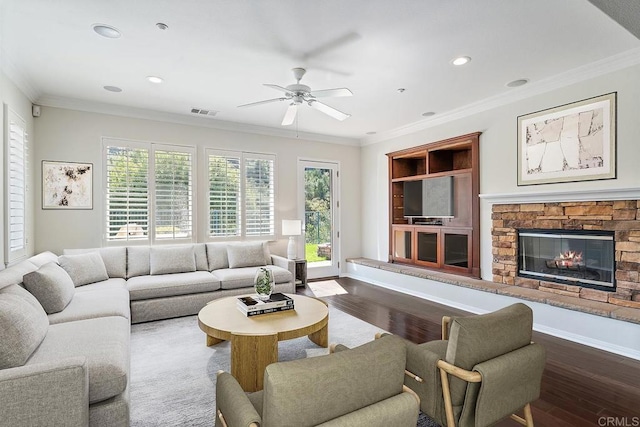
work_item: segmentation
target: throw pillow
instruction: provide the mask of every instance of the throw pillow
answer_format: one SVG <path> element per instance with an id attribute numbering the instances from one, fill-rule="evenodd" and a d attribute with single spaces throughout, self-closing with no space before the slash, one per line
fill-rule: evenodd
<path id="1" fill-rule="evenodd" d="M 193 245 L 185 245 L 183 246 L 151 247 L 150 254 L 150 274 L 155 275 L 177 273 L 192 272 L 196 272 L 196 266 L 194 249 Z"/>
<path id="2" fill-rule="evenodd" d="M 65 270 L 55 263 L 51 262 L 44 265 L 37 270 L 24 276 L 23 282 L 27 290 L 36 297 L 48 315 L 62 311 L 69 303 L 73 297 L 75 292 L 75 287 L 71 278 Z"/>
<path id="3" fill-rule="evenodd" d="M 269 248 L 268 243 L 269 242 L 266 241 L 262 242 L 265 260 L 265 262 L 267 265 L 271 265 L 272 263 L 271 255 L 270 252 Z"/>
<path id="4" fill-rule="evenodd" d="M 207 243 L 206 246 L 207 256 L 209 268 L 210 271 L 229 268 L 229 265 L 227 251 L 227 243 L 218 242 L 220 243 Z"/>
<path id="5" fill-rule="evenodd" d="M 229 264 L 229 268 L 249 267 L 266 265 L 265 260 L 265 255 L 262 242 L 244 242 L 237 244 L 229 244 L 227 247 L 227 253 Z"/>
<path id="6" fill-rule="evenodd" d="M 127 249 L 127 278 L 149 275 L 150 273 L 150 246 L 129 246 Z"/>
<path id="7" fill-rule="evenodd" d="M 68 273 L 76 287 L 109 279 L 104 262 L 100 254 L 96 252 L 74 255 L 63 255 L 59 257 L 59 265 Z"/>
<path id="8" fill-rule="evenodd" d="M 40 306 L 39 310 L 18 294 L 5 292 L 3 288 L 0 292 L 0 344 L 0 370 L 24 365 L 31 355 L 38 347 L 46 335 L 49 324 L 48 318 L 44 310 Z M 28 294 L 27 290 L 21 290 Z"/>

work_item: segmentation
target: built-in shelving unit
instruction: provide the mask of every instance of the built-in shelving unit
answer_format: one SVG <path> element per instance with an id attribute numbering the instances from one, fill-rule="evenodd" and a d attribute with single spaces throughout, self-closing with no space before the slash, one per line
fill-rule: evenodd
<path id="1" fill-rule="evenodd" d="M 479 132 L 465 135 L 387 154 L 389 162 L 389 188 L 390 248 L 389 261 L 409 264 L 477 277 L 480 277 L 479 246 Z M 405 212 L 405 181 L 423 181 L 446 176 L 453 176 L 453 216 L 448 218 L 406 217 Z M 435 203 L 439 202 L 426 200 L 425 203 Z"/>

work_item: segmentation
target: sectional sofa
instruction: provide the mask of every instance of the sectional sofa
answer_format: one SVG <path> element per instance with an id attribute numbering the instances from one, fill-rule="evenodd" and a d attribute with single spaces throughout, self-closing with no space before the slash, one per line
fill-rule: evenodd
<path id="1" fill-rule="evenodd" d="M 209 301 L 220 297 L 252 292 L 254 274 L 260 266 L 270 265 L 275 277 L 275 291 L 294 293 L 294 262 L 269 253 L 266 242 L 246 242 L 242 243 L 217 243 L 164 246 L 138 246 L 67 250 L 59 257 L 49 251 L 41 253 L 0 272 L 0 400 L 2 404 L 0 426 L 129 426 L 129 397 L 130 323 L 195 314 Z"/>

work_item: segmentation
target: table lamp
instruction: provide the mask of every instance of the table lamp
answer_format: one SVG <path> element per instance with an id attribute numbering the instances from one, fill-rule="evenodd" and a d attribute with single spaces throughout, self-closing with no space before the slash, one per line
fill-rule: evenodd
<path id="1" fill-rule="evenodd" d="M 287 248 L 287 259 L 296 259 L 297 256 L 296 241 L 294 236 L 298 236 L 301 235 L 301 220 L 282 220 L 282 232 L 283 236 L 289 236 L 289 240 Z"/>

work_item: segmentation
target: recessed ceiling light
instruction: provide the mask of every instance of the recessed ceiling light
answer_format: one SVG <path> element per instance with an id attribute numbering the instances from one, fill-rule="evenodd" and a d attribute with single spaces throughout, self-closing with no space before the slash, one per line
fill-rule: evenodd
<path id="1" fill-rule="evenodd" d="M 163 80 L 161 77 L 155 76 L 147 76 L 147 80 L 152 83 L 159 84 L 163 82 Z"/>
<path id="2" fill-rule="evenodd" d="M 109 85 L 102 87 L 106 90 L 112 92 L 122 92 L 122 89 L 118 87 L 114 86 L 110 86 Z"/>
<path id="3" fill-rule="evenodd" d="M 518 87 L 526 84 L 530 81 L 527 79 L 517 79 L 506 84 L 507 87 Z"/>
<path id="4" fill-rule="evenodd" d="M 462 57 L 458 57 L 453 60 L 452 59 L 452 64 L 458 66 L 460 66 L 468 63 L 469 61 L 470 63 L 471 58 L 467 56 L 460 56 Z"/>
<path id="5" fill-rule="evenodd" d="M 422 116 L 427 117 L 428 117 L 432 116 L 436 114 L 435 112 L 426 112 L 422 113 Z"/>
<path id="6" fill-rule="evenodd" d="M 374 135 L 378 132 L 372 131 L 368 132 L 365 133 L 368 135 Z"/>
<path id="7" fill-rule="evenodd" d="M 167 30 L 169 28 L 167 24 L 158 22 L 160 23 L 156 23 L 156 27 L 161 30 Z"/>
<path id="8" fill-rule="evenodd" d="M 93 30 L 98 34 L 104 37 L 109 38 L 116 39 L 114 38 L 119 38 L 121 35 L 120 31 L 113 27 L 105 24 L 94 24 L 93 26 Z"/>
<path id="9" fill-rule="evenodd" d="M 397 91 L 398 93 L 402 93 L 407 89 L 403 88 L 398 88 Z"/>

